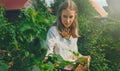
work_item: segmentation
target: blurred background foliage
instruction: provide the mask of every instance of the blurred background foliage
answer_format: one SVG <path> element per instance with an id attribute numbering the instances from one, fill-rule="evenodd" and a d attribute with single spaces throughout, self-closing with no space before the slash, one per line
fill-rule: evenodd
<path id="1" fill-rule="evenodd" d="M 55 0 L 55 3 L 50 6 L 53 10 L 53 12 L 52 13 L 48 11 L 48 7 L 41 1 L 37 0 L 32 0 L 33 2 L 34 9 L 32 8 L 28 8 L 27 10 L 21 9 L 21 13 L 18 17 L 20 18 L 16 20 L 16 25 L 8 21 L 8 19 L 4 16 L 6 11 L 1 5 L 0 8 L 0 71 L 54 71 L 56 68 L 56 64 L 52 63 L 57 60 L 55 59 L 62 61 L 62 59 L 56 59 L 61 57 L 55 56 L 52 60 L 47 63 L 43 63 L 43 59 L 44 59 L 46 53 L 47 45 L 45 44 L 46 34 L 50 26 L 56 21 L 56 17 L 55 17 L 59 4 L 64 0 Z M 88 0 L 74 0 L 78 6 L 79 16 L 78 14 L 79 22 L 79 32 L 81 36 L 78 41 L 78 44 L 79 52 L 84 55 L 90 55 L 91 57 L 91 62 L 90 71 L 120 71 L 120 62 L 119 64 L 120 56 L 120 33 L 119 29 L 120 27 L 120 23 L 119 18 L 115 18 L 111 16 L 115 16 L 111 12 L 107 18 L 103 18 L 101 17 L 95 18 L 96 15 L 98 15 L 97 13 L 91 5 Z M 67 62 L 63 62 L 64 65 Z"/>

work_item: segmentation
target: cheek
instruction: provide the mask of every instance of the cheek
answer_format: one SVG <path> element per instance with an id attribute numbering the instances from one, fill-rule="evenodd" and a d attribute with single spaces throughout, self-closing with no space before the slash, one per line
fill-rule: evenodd
<path id="1" fill-rule="evenodd" d="M 61 22 L 63 23 L 67 20 L 65 18 L 61 17 Z"/>

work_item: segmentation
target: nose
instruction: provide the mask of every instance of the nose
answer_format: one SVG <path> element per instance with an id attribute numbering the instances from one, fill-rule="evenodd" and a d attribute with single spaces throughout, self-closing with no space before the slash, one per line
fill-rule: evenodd
<path id="1" fill-rule="evenodd" d="M 66 20 L 67 23 L 70 23 L 70 19 L 68 17 Z"/>

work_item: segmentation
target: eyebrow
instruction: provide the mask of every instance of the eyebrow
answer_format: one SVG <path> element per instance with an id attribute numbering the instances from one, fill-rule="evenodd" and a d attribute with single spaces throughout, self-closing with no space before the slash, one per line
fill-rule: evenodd
<path id="1" fill-rule="evenodd" d="M 67 17 L 67 15 L 63 15 L 63 17 Z"/>
<path id="2" fill-rule="evenodd" d="M 74 15 L 66 16 L 68 15 L 63 15 L 63 17 L 68 17 L 72 18 L 73 16 Z"/>

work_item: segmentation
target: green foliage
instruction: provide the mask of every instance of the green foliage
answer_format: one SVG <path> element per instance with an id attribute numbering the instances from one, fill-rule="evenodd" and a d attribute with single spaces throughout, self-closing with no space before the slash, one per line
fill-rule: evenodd
<path id="1" fill-rule="evenodd" d="M 106 60 L 107 58 L 110 62 L 109 61 L 110 68 L 111 66 L 114 71 L 119 71 L 120 63 L 119 64 L 120 56 L 120 52 L 119 54 L 120 50 L 120 47 L 119 49 L 120 43 L 120 33 L 118 29 L 120 28 L 120 23 L 118 19 L 118 21 L 116 20 L 112 20 L 111 22 L 108 17 L 108 19 L 109 21 L 105 23 L 107 24 L 104 25 L 104 27 L 107 27 L 102 35 L 104 42 L 102 43 L 107 44 L 103 46 L 105 50 Z"/>
<path id="2" fill-rule="evenodd" d="M 8 65 L 2 61 L 0 61 L 0 71 L 8 71 Z"/>
<path id="3" fill-rule="evenodd" d="M 4 18 L 4 14 L 5 10 L 1 4 L 0 7 L 0 24 L 5 23 L 6 23 L 6 19 Z"/>
<path id="4" fill-rule="evenodd" d="M 91 69 L 89 70 L 96 71 L 105 71 L 109 69 L 108 67 L 107 60 L 105 58 L 104 49 L 102 49 L 100 41 L 101 42 L 103 41 L 99 39 L 102 37 L 100 36 L 102 33 L 103 29 L 100 28 L 102 28 L 102 24 L 96 23 L 92 23 L 94 22 L 89 21 L 83 17 L 81 15 L 82 20 L 81 21 L 82 24 L 80 26 L 81 32 L 80 30 L 81 36 L 81 37 L 78 42 L 80 43 L 78 43 L 80 51 L 80 52 L 84 52 L 81 54 L 86 55 L 90 55 L 91 57 Z"/>
<path id="5" fill-rule="evenodd" d="M 0 42 L 0 61 L 3 60 L 9 67 L 8 69 L 11 71 L 17 71 L 15 70 L 24 71 L 33 71 L 38 70 L 39 66 L 37 65 L 41 64 L 43 59 L 44 59 L 46 52 L 47 46 L 44 40 L 45 40 L 46 35 L 48 28 L 54 21 L 55 17 L 50 15 L 50 14 L 41 10 L 37 11 L 32 9 L 28 9 L 27 11 L 22 10 L 21 13 L 20 17 L 19 15 L 19 20 L 17 20 L 17 22 L 16 26 L 8 22 L 6 18 L 4 16 L 4 10 L 0 10 L 0 15 L 1 19 L 0 24 Z M 35 64 L 38 67 L 34 67 Z"/>
<path id="6" fill-rule="evenodd" d="M 21 10 L 21 15 L 19 15 L 19 18 L 16 23 L 17 23 L 16 26 L 8 22 L 6 18 L 4 16 L 4 8 L 0 6 L 0 71 L 26 71 L 53 71 L 56 69 L 63 69 L 65 65 L 71 64 L 75 64 L 80 62 L 86 62 L 86 60 L 82 58 L 79 59 L 75 62 L 64 61 L 59 55 L 52 55 L 47 63 L 43 63 L 43 60 L 45 56 L 47 47 L 48 47 L 45 42 L 46 36 L 48 29 L 55 21 L 56 17 L 52 15 L 48 12 L 46 6 L 45 8 L 44 4 L 39 4 L 41 6 L 37 6 L 38 4 L 35 4 L 35 9 L 28 9 L 27 11 Z M 120 59 L 120 53 L 119 55 L 120 49 L 119 50 L 120 42 L 120 34 L 119 30 L 120 26 L 120 21 L 116 19 L 111 18 L 105 19 L 98 19 L 97 21 L 93 19 L 95 13 L 94 12 L 87 0 L 75 0 L 78 6 L 79 10 L 79 15 L 78 15 L 80 27 L 79 25 L 79 32 L 81 36 L 78 41 L 79 51 L 81 54 L 86 55 L 90 55 L 91 57 L 91 63 L 90 70 L 93 71 L 119 71 L 120 65 L 119 61 Z M 72 53 L 78 57 L 78 53 Z M 55 10 L 59 6 L 53 5 L 56 6 Z M 42 9 L 42 6 L 44 6 L 44 9 Z M 91 17 L 91 19 L 88 18 Z M 40 2 L 35 2 L 38 3 Z"/>
<path id="7" fill-rule="evenodd" d="M 43 10 L 45 13 L 47 10 L 47 6 L 43 1 L 39 0 L 31 0 L 31 5 L 33 6 L 34 10 L 39 11 L 39 10 Z"/>
<path id="8" fill-rule="evenodd" d="M 120 40 L 119 41 L 120 35 L 118 30 L 120 27 L 120 26 L 119 22 L 115 20 L 114 22 L 112 19 L 112 22 L 109 18 L 107 19 L 100 19 L 96 21 L 91 21 L 87 20 L 84 16 L 80 16 L 81 19 L 79 20 L 80 24 L 80 30 L 81 36 L 78 42 L 79 47 L 79 51 L 84 55 L 90 55 L 91 57 L 91 69 L 89 70 L 96 71 L 119 71 L 119 68 L 118 67 L 120 66 L 118 62 L 120 56 L 118 52 L 119 52 Z M 117 65 L 114 64 L 118 63 L 117 64 Z M 116 54 L 113 54 L 114 53 Z M 114 68 L 111 68 L 112 67 Z"/>
<path id="9" fill-rule="evenodd" d="M 48 71 L 46 70 L 54 71 L 56 69 L 60 69 L 60 70 L 64 69 L 65 66 L 71 64 L 75 63 L 73 62 L 65 61 L 60 55 L 56 54 L 52 54 L 48 56 L 48 61 L 44 64 L 42 64 L 41 69 L 42 70 L 43 68 L 43 71 L 45 70 Z M 52 66 L 52 67 L 51 68 L 51 66 Z"/>

